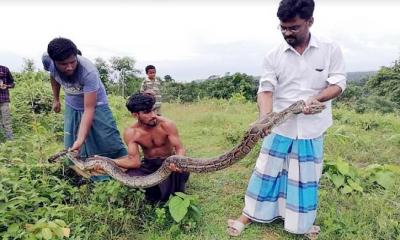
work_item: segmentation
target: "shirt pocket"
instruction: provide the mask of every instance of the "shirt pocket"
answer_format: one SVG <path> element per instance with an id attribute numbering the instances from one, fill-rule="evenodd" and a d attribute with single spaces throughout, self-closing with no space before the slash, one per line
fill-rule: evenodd
<path id="1" fill-rule="evenodd" d="M 317 65 L 315 66 L 310 66 L 311 69 L 310 70 L 312 74 L 311 73 L 311 78 L 309 83 L 310 85 L 308 86 L 312 89 L 319 90 L 321 90 L 327 87 L 328 85 L 327 78 L 328 80 L 328 67 L 323 65 Z"/>

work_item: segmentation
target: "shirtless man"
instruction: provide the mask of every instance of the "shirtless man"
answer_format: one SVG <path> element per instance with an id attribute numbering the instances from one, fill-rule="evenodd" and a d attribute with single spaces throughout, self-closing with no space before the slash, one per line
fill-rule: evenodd
<path id="1" fill-rule="evenodd" d="M 125 129 L 124 134 L 124 141 L 128 148 L 128 155 L 115 161 L 119 167 L 127 169 L 126 173 L 132 176 L 144 176 L 153 173 L 161 166 L 163 161 L 168 157 L 172 155 L 185 155 L 185 149 L 181 143 L 176 125 L 170 120 L 163 117 L 159 116 L 152 110 L 155 103 L 155 99 L 152 95 L 144 93 L 139 93 L 131 96 L 128 100 L 126 105 L 128 109 L 137 120 L 133 125 Z M 172 163 L 169 167 L 173 172 L 165 181 L 154 187 L 146 189 L 146 196 L 149 201 L 167 201 L 171 193 L 185 191 L 185 185 L 190 173 L 181 172 Z M 141 161 L 139 148 L 141 148 L 143 154 L 143 158 Z"/>

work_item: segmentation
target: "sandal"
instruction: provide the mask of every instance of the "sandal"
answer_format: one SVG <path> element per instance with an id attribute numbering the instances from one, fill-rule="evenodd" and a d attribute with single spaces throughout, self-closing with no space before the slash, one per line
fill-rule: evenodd
<path id="1" fill-rule="evenodd" d="M 320 227 L 316 225 L 313 225 L 309 231 L 308 233 L 304 234 L 305 237 L 310 240 L 315 240 L 317 239 L 320 232 Z"/>
<path id="2" fill-rule="evenodd" d="M 238 220 L 228 219 L 228 226 L 227 231 L 230 236 L 239 236 L 246 226 L 250 224 L 250 223 L 245 224 Z"/>

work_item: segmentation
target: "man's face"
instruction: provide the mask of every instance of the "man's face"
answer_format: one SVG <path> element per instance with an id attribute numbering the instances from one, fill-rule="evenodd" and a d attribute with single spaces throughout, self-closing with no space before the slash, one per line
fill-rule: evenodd
<path id="1" fill-rule="evenodd" d="M 147 72 L 147 74 L 148 78 L 153 80 L 154 79 L 155 79 L 156 74 L 156 70 L 154 69 L 149 69 Z"/>
<path id="2" fill-rule="evenodd" d="M 138 113 L 134 113 L 135 116 L 141 124 L 143 124 L 149 127 L 155 127 L 157 124 L 157 116 L 153 110 L 149 110 L 151 111 L 141 111 Z"/>
<path id="3" fill-rule="evenodd" d="M 308 20 L 303 19 L 298 16 L 296 16 L 296 17 L 287 21 L 283 22 L 281 21 L 279 27 L 286 42 L 293 47 L 296 47 L 308 40 L 309 32 L 309 28 L 312 26 L 313 22 L 313 17 L 312 17 Z"/>
<path id="4" fill-rule="evenodd" d="M 58 71 L 67 76 L 72 76 L 74 73 L 78 65 L 77 56 L 73 55 L 62 61 L 54 61 L 55 63 L 55 65 Z"/>

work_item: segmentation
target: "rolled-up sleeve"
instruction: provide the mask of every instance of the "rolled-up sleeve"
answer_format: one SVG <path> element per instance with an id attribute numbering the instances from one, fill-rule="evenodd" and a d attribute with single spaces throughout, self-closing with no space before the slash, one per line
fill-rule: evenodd
<path id="1" fill-rule="evenodd" d="M 337 44 L 332 44 L 331 54 L 331 58 L 328 77 L 327 82 L 328 80 L 329 84 L 334 84 L 339 86 L 342 90 L 342 92 L 345 90 L 346 86 L 346 73 L 344 61 L 342 52 L 340 48 Z"/>
<path id="2" fill-rule="evenodd" d="M 259 81 L 259 84 L 258 93 L 268 91 L 274 92 L 275 89 L 277 84 L 277 80 L 276 73 L 271 62 L 271 57 L 272 56 L 268 55 L 264 58 L 263 67 L 263 72 L 261 77 Z"/>

